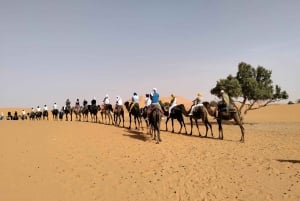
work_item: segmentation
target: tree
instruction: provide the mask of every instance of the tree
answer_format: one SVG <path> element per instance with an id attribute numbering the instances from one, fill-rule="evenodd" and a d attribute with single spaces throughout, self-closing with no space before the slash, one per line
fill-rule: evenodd
<path id="1" fill-rule="evenodd" d="M 243 110 L 245 116 L 249 110 L 254 110 L 259 108 L 264 107 L 273 102 L 276 102 L 284 99 L 288 99 L 288 95 L 286 91 L 282 91 L 281 88 L 277 85 L 274 87 L 272 79 L 271 80 L 272 71 L 268 70 L 261 66 L 258 66 L 256 69 L 249 64 L 242 62 L 238 64 L 238 71 L 236 76 L 229 75 L 226 79 L 220 79 L 217 83 L 215 87 L 211 90 L 211 94 L 219 96 L 222 89 L 228 93 L 230 97 L 236 98 L 241 104 L 238 105 L 234 103 L 234 105 L 238 110 L 241 114 Z"/>

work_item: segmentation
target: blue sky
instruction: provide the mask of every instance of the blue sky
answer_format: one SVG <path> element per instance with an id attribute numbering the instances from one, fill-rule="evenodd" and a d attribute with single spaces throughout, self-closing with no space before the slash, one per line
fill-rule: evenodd
<path id="1" fill-rule="evenodd" d="M 237 66 L 242 61 L 250 64 L 255 67 L 259 65 L 271 70 L 273 82 L 287 91 L 290 96 L 289 100 L 295 101 L 300 98 L 300 87 L 298 79 L 300 71 L 300 38 L 299 13 L 300 1 L 255 0 L 251 1 L 241 0 L 200 0 L 196 1 L 162 0 L 145 1 L 141 0 L 54 0 L 50 1 L 38 0 L 1 0 L 0 5 L 0 107 L 34 107 L 45 104 L 52 105 L 54 101 L 62 105 L 67 97 L 74 103 L 77 98 L 89 100 L 95 96 L 99 101 L 108 93 L 113 100 L 118 94 L 124 99 L 129 99 L 134 91 L 143 96 L 156 86 L 162 96 L 168 96 L 172 93 L 192 100 L 199 90 L 204 94 L 205 101 L 216 98 L 210 94 L 210 89 L 214 87 L 217 81 L 237 72 Z"/>

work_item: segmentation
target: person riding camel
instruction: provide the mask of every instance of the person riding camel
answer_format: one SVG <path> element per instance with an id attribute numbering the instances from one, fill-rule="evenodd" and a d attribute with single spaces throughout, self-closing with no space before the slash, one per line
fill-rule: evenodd
<path id="1" fill-rule="evenodd" d="M 145 105 L 143 109 L 144 110 L 142 111 L 146 113 L 147 111 L 147 110 L 151 104 L 151 101 L 150 94 L 145 94 Z"/>
<path id="2" fill-rule="evenodd" d="M 116 99 L 116 104 L 115 108 L 118 109 L 118 108 L 122 108 L 123 103 L 122 102 L 122 98 L 119 96 L 117 96 Z"/>
<path id="3" fill-rule="evenodd" d="M 53 110 L 57 110 L 58 108 L 57 104 L 55 102 L 53 105 Z"/>
<path id="4" fill-rule="evenodd" d="M 134 92 L 132 97 L 132 101 L 130 105 L 129 113 L 130 113 L 132 109 L 135 105 L 139 105 L 139 97 L 136 92 Z"/>
<path id="5" fill-rule="evenodd" d="M 23 120 L 26 119 L 27 116 L 25 110 L 23 108 L 22 113 L 21 119 Z"/>
<path id="6" fill-rule="evenodd" d="M 43 111 L 48 111 L 48 109 L 47 105 L 44 105 Z"/>
<path id="7" fill-rule="evenodd" d="M 41 109 L 38 105 L 36 109 L 36 110 L 38 113 L 41 112 Z"/>
<path id="8" fill-rule="evenodd" d="M 92 97 L 94 98 L 91 100 L 91 105 L 94 105 L 92 106 L 96 105 L 96 97 Z"/>
<path id="9" fill-rule="evenodd" d="M 85 98 L 83 101 L 83 106 L 85 106 L 89 103 L 88 102 Z"/>
<path id="10" fill-rule="evenodd" d="M 147 112 L 147 116 L 149 116 L 152 111 L 155 107 L 159 108 L 159 109 L 163 115 L 163 112 L 161 106 L 159 102 L 159 93 L 157 92 L 157 88 L 153 88 L 152 91 L 151 95 L 150 93 L 151 105 L 148 107 Z"/>
<path id="11" fill-rule="evenodd" d="M 150 93 L 151 104 L 154 105 L 158 105 L 156 106 L 160 107 L 159 100 L 159 93 L 158 93 L 156 88 L 153 88 L 151 95 Z"/>
<path id="12" fill-rule="evenodd" d="M 151 101 L 150 94 L 146 94 L 145 97 L 145 107 L 147 107 L 151 105 Z"/>
<path id="13" fill-rule="evenodd" d="M 111 104 L 110 103 L 109 95 L 107 94 L 106 94 L 102 102 L 102 106 L 106 109 L 107 105 Z"/>
<path id="14" fill-rule="evenodd" d="M 225 111 L 223 112 L 229 113 L 229 111 L 234 110 L 233 103 L 232 105 L 232 100 L 226 92 L 222 89 L 220 92 L 221 98 L 222 99 L 218 105 L 218 107 L 221 109 L 219 110 L 220 111 L 216 110 L 216 117 L 218 117 L 218 112 L 221 111 Z"/>
<path id="15" fill-rule="evenodd" d="M 75 103 L 75 108 L 80 108 L 80 102 L 78 98 L 77 99 Z"/>
<path id="16" fill-rule="evenodd" d="M 67 99 L 66 102 L 66 108 L 70 107 L 71 103 L 69 99 Z"/>
<path id="17" fill-rule="evenodd" d="M 191 112 L 190 110 L 189 116 L 192 116 L 194 111 L 196 107 L 203 106 L 202 101 L 202 94 L 200 91 L 197 95 L 197 96 L 193 101 L 192 100 L 193 104 L 191 108 Z"/>
<path id="18" fill-rule="evenodd" d="M 168 115 L 170 118 L 171 111 L 177 104 L 177 100 L 174 94 L 171 94 L 170 107 L 169 108 Z"/>

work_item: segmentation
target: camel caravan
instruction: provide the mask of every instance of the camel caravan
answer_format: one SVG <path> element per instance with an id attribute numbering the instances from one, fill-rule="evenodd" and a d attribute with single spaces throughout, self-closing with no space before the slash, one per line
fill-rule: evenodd
<path id="1" fill-rule="evenodd" d="M 174 133 L 174 120 L 177 120 L 180 126 L 178 133 L 181 134 L 192 135 L 193 127 L 195 125 L 197 129 L 199 136 L 207 137 L 209 131 L 211 137 L 214 137 L 212 126 L 208 119 L 209 114 L 217 121 L 219 134 L 218 138 L 222 140 L 223 138 L 223 129 L 222 124 L 223 120 L 234 120 L 236 124 L 240 127 L 241 133 L 241 137 L 240 141 L 244 143 L 244 136 L 245 130 L 240 115 L 237 110 L 223 100 L 218 103 L 214 102 L 210 103 L 201 101 L 202 94 L 198 93 L 196 98 L 193 102 L 192 106 L 187 110 L 183 104 L 176 104 L 176 98 L 172 93 L 170 103 L 162 103 L 159 99 L 159 95 L 156 88 L 154 88 L 151 94 L 146 94 L 145 102 L 145 106 L 141 108 L 139 104 L 139 96 L 135 93 L 134 93 L 131 101 L 127 101 L 123 104 L 122 99 L 117 95 L 115 105 L 110 103 L 109 97 L 107 94 L 102 102 L 103 103 L 97 105 L 96 98 L 93 98 L 89 105 L 87 100 L 84 100 L 82 106 L 77 98 L 75 105 L 71 107 L 71 101 L 67 99 L 64 106 L 59 109 L 55 102 L 51 111 L 53 120 L 60 120 L 73 121 L 73 119 L 77 121 L 99 123 L 110 125 L 114 125 L 120 127 L 124 127 L 124 110 L 128 111 L 129 123 L 128 129 L 132 129 L 132 120 L 134 123 L 134 129 L 138 130 L 143 129 L 142 120 L 145 122 L 147 129 L 147 133 L 151 134 L 153 139 L 157 143 L 161 142 L 160 132 L 162 119 L 166 119 L 165 124 L 165 130 L 168 131 L 168 123 L 170 119 L 172 128 L 171 132 Z M 46 105 L 44 105 L 43 109 L 38 106 L 36 109 L 32 108 L 31 112 L 27 114 L 23 110 L 21 115 L 9 116 L 5 117 L 8 119 L 13 119 L 48 120 L 48 109 Z M 201 119 L 206 129 L 204 136 L 200 133 L 198 120 L 199 122 Z M 190 131 L 188 132 L 184 118 L 185 117 L 189 118 L 190 127 Z M 100 114 L 101 118 L 98 118 L 98 113 Z M 4 119 L 3 113 L 1 119 Z"/>

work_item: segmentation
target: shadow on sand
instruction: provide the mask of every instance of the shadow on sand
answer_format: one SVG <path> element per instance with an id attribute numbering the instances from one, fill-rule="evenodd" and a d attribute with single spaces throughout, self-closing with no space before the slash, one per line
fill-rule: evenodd
<path id="1" fill-rule="evenodd" d="M 147 141 L 147 137 L 144 135 L 142 131 L 135 130 L 131 130 L 127 129 L 123 131 L 127 132 L 128 133 L 124 133 L 123 136 L 126 136 L 134 139 L 143 141 Z"/>
<path id="2" fill-rule="evenodd" d="M 294 164 L 299 163 L 300 163 L 300 160 L 289 160 L 279 159 L 275 159 L 279 162 L 283 162 L 292 163 L 296 163 Z"/>

